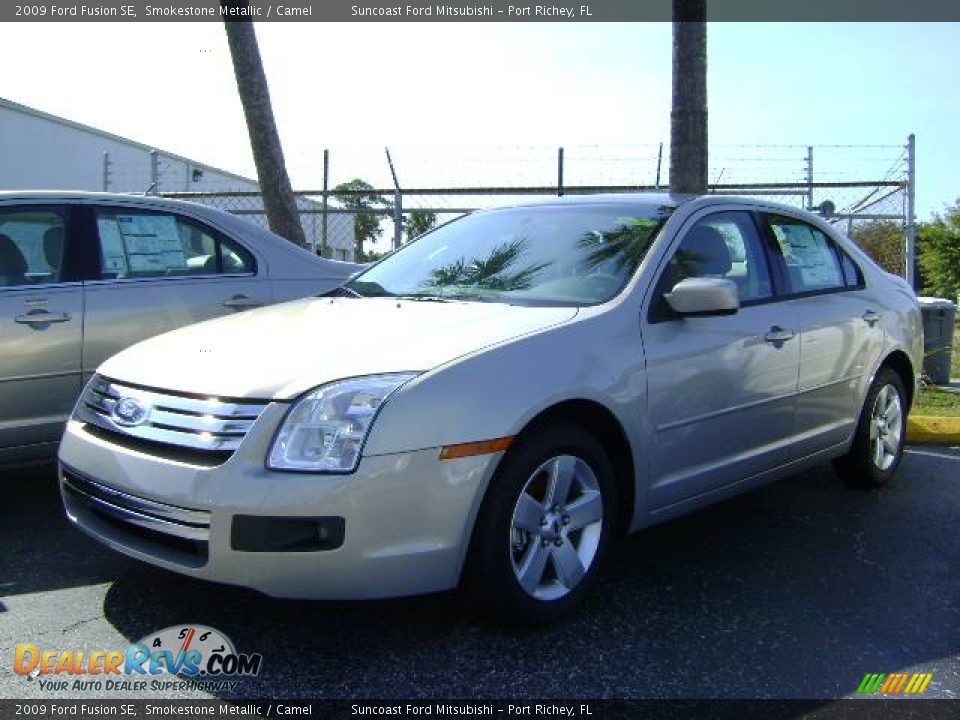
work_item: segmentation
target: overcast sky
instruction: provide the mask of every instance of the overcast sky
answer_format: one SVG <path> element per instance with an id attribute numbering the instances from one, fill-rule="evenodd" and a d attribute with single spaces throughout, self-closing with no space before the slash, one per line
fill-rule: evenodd
<path id="1" fill-rule="evenodd" d="M 649 144 L 669 140 L 671 32 L 669 24 L 519 23 L 359 23 L 262 23 L 257 29 L 279 127 L 295 187 L 319 187 L 322 148 L 353 148 L 336 154 L 335 168 L 353 175 L 386 172 L 380 161 L 383 145 L 421 147 L 397 158 L 401 179 L 443 174 L 447 145 L 529 146 Z M 749 24 L 715 23 L 709 26 L 709 106 L 714 178 L 722 171 L 723 145 L 901 145 L 913 131 L 918 143 L 918 212 L 922 220 L 960 196 L 960 95 L 955 88 L 960 72 L 960 24 Z M 217 22 L 159 24 L 20 24 L 8 27 L 0 47 L 0 62 L 7 70 L 0 81 L 0 96 L 246 175 L 255 174 L 222 26 Z M 861 166 L 855 152 L 835 168 L 841 173 L 882 175 L 899 151 L 889 147 L 862 153 Z M 520 148 L 504 152 L 506 166 L 519 173 L 534 150 Z M 780 157 L 785 171 L 802 172 L 802 147 Z M 376 157 L 377 169 L 362 166 Z"/>

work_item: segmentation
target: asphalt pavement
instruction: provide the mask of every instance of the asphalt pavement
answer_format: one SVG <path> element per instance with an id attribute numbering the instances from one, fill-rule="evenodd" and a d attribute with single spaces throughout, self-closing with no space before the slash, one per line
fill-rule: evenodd
<path id="1" fill-rule="evenodd" d="M 344 603 L 275 600 L 249 591 L 192 580 L 123 557 L 74 530 L 64 519 L 51 466 L 0 474 L 0 698 L 134 697 L 137 692 L 50 692 L 12 672 L 14 645 L 29 642 L 51 649 L 119 650 L 149 633 L 177 624 L 203 623 L 225 632 L 242 652 L 263 653 L 263 672 L 216 696 L 226 698 L 681 698 L 836 698 L 852 694 L 866 673 L 922 670 L 934 673 L 926 697 L 960 697 L 960 447 L 916 446 L 909 449 L 895 482 L 878 492 L 846 489 L 827 465 L 628 538 L 607 565 L 593 594 L 575 617 L 551 627 L 521 632 L 494 627 L 466 612 L 454 593 L 402 600 Z M 200 691 L 149 693 L 150 697 L 208 697 Z"/>

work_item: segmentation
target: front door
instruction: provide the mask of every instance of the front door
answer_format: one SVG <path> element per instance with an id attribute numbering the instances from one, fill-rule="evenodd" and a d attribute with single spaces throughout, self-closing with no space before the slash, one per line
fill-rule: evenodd
<path id="1" fill-rule="evenodd" d="M 753 215 L 743 211 L 713 212 L 696 217 L 686 226 L 671 259 L 663 269 L 642 327 L 648 392 L 648 415 L 653 433 L 648 501 L 653 510 L 718 489 L 788 461 L 798 377 L 799 330 L 790 314 L 775 299 L 765 237 L 759 231 Z M 733 315 L 685 318 L 672 313 L 661 297 L 686 277 L 719 277 L 737 283 L 741 308 Z"/>
<path id="2" fill-rule="evenodd" d="M 82 332 L 82 285 L 66 273 L 67 239 L 70 225 L 67 211 L 63 207 L 23 204 L 0 205 L 0 464 L 49 456 L 59 440 L 80 390 L 80 351 Z"/>

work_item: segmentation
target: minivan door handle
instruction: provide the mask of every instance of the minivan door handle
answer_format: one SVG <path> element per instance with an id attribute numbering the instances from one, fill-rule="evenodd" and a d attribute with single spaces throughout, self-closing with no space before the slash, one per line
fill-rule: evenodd
<path id="1" fill-rule="evenodd" d="M 793 338 L 795 334 L 791 331 L 778 326 L 774 326 L 765 334 L 764 339 L 767 342 L 779 346 Z"/>
<path id="2" fill-rule="evenodd" d="M 239 294 L 221 303 L 226 307 L 239 310 L 258 307 L 264 304 L 260 301 L 245 295 Z"/>
<path id="3" fill-rule="evenodd" d="M 14 317 L 16 323 L 31 325 L 40 325 L 70 321 L 71 317 L 68 313 L 51 313 L 43 311 L 44 312 L 33 312 Z"/>
<path id="4" fill-rule="evenodd" d="M 872 310 L 867 310 L 862 316 L 862 318 L 866 323 L 872 327 L 878 322 L 881 318 L 879 314 Z"/>

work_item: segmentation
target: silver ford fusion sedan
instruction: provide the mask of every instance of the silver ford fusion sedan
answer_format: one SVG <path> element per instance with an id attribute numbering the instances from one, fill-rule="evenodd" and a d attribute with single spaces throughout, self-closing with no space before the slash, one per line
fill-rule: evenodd
<path id="1" fill-rule="evenodd" d="M 321 258 L 239 217 L 208 206 L 150 196 L 57 191 L 0 191 L 0 467 L 55 457 L 64 426 L 88 378 L 106 358 L 141 340 L 191 323 L 325 291 L 341 285 L 362 266 Z"/>
<path id="2" fill-rule="evenodd" d="M 479 606 L 516 622 L 543 622 L 565 613 L 584 596 L 612 539 L 831 459 L 847 483 L 880 486 L 897 470 L 922 353 L 922 326 L 915 294 L 817 216 L 761 201 L 718 196 L 635 195 L 576 198 L 482 212 L 443 226 L 367 269 L 333 297 L 312 298 L 201 323 L 137 344 L 101 364 L 75 408 L 60 449 L 62 491 L 68 517 L 83 530 L 123 553 L 187 575 L 255 588 L 273 596 L 308 598 L 375 598 L 462 588 Z"/>

